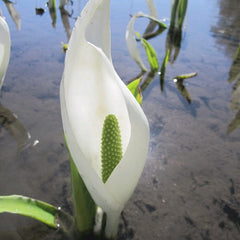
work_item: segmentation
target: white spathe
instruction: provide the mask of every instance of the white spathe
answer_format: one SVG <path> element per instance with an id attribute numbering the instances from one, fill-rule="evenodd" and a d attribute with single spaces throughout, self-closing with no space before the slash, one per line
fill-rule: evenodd
<path id="1" fill-rule="evenodd" d="M 10 34 L 9 30 L 8 25 L 5 20 L 1 15 L 0 17 L 0 89 L 1 89 L 5 76 L 9 62 L 10 54 L 10 44 L 11 46 L 10 38 Z"/>
<path id="2" fill-rule="evenodd" d="M 123 82 L 121 80 L 114 69 L 111 58 L 110 19 L 110 0 L 90 0 L 85 7 L 77 21 L 69 42 L 60 92 L 61 107 L 63 126 L 69 149 L 80 174 L 84 181 L 87 188 L 97 205 L 101 207 L 107 214 L 106 234 L 107 238 L 116 235 L 119 216 L 126 202 L 132 194 L 136 186 L 143 169 L 146 159 L 148 149 L 149 137 L 149 128 L 147 119 L 139 104 Z M 118 119 L 121 135 L 123 153 L 123 157 L 104 185 L 102 181 L 101 174 L 101 138 L 103 125 L 105 117 L 110 114 L 114 114 Z"/>

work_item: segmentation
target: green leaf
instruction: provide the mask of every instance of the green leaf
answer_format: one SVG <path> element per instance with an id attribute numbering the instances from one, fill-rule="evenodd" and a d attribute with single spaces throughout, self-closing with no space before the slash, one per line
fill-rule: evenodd
<path id="1" fill-rule="evenodd" d="M 165 72 L 169 56 L 170 51 L 168 50 L 170 49 L 168 49 L 163 61 L 162 66 L 161 64 L 160 75 L 160 81 L 161 91 L 163 91 L 164 87 L 165 76 Z"/>
<path id="2" fill-rule="evenodd" d="M 176 76 L 174 79 L 181 80 L 182 80 L 194 77 L 197 75 L 197 72 L 191 72 L 193 73 L 184 74 Z"/>
<path id="3" fill-rule="evenodd" d="M 127 85 L 128 89 L 132 92 L 133 95 L 141 106 L 142 100 L 142 96 L 141 91 L 139 86 L 142 79 L 142 77 L 139 78 L 133 81 Z"/>
<path id="4" fill-rule="evenodd" d="M 51 205 L 41 201 L 19 195 L 11 195 L 9 196 L 0 196 L 0 213 L 5 213 L 3 212 L 9 213 L 18 214 L 30 217 L 40 221 L 53 228 L 57 228 L 58 226 L 59 225 L 55 222 L 55 218 L 58 212 L 57 208 Z"/>
<path id="5" fill-rule="evenodd" d="M 159 26 L 159 28 L 164 30 L 168 27 L 166 25 L 156 18 L 152 16 L 146 14 L 140 13 L 139 14 L 138 12 L 137 17 L 145 17 L 152 21 L 156 22 Z"/>
<path id="6" fill-rule="evenodd" d="M 159 67 L 156 53 L 153 47 L 149 44 L 147 40 L 141 37 L 140 33 L 136 32 L 137 37 L 139 38 L 142 44 L 145 49 L 148 59 L 150 65 L 151 71 L 156 72 L 157 72 Z"/>

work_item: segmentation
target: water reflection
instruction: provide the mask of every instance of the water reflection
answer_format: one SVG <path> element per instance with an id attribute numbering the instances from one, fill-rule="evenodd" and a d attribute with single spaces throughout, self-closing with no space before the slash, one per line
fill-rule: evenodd
<path id="1" fill-rule="evenodd" d="M 240 30 L 239 26 L 240 20 L 240 13 L 239 15 L 240 8 L 239 1 L 237 0 L 230 0 L 226 1 L 224 0 L 220 0 L 219 3 L 219 14 L 220 16 L 216 25 L 211 28 L 211 30 L 218 44 L 224 47 L 225 48 L 225 52 L 228 56 L 232 56 L 235 50 L 232 46 L 237 46 L 240 41 Z"/>
<path id="2" fill-rule="evenodd" d="M 69 18 L 72 17 L 73 11 L 73 9 L 70 14 L 65 8 L 65 5 L 69 2 L 67 1 L 62 1 L 62 2 L 59 7 L 60 12 L 61 16 L 61 18 L 65 31 L 66 32 L 68 41 L 69 41 L 71 34 L 72 31 L 71 28 L 69 21 Z"/>
<path id="3" fill-rule="evenodd" d="M 185 98 L 190 105 L 191 103 L 191 97 L 189 92 L 184 84 L 184 82 L 185 78 L 182 78 L 176 77 L 172 80 L 176 83 L 177 88 L 182 96 L 183 96 L 184 100 Z M 196 76 L 196 73 L 193 75 Z"/>
<path id="4" fill-rule="evenodd" d="M 38 15 L 42 16 L 44 14 L 45 10 L 42 8 L 35 8 L 36 15 Z"/>
<path id="5" fill-rule="evenodd" d="M 21 19 L 19 14 L 17 10 L 15 9 L 14 4 L 12 1 L 7 0 L 3 0 L 3 2 L 4 2 L 9 13 L 12 19 L 16 25 L 17 29 L 20 30 L 21 28 Z"/>
<path id="6" fill-rule="evenodd" d="M 169 51 L 169 59 L 168 57 L 169 62 L 174 63 L 176 60 L 179 54 L 181 46 L 182 36 L 182 28 L 184 20 L 186 13 L 188 2 L 188 0 L 174 0 L 172 1 L 171 12 L 171 17 L 170 26 L 167 34 L 166 45 L 166 52 Z"/>
<path id="7" fill-rule="evenodd" d="M 18 152 L 22 151 L 25 147 L 27 147 L 28 140 L 31 138 L 30 134 L 19 120 L 15 114 L 8 109 L 4 107 L 4 106 L 0 104 L 0 135 L 1 133 L 1 128 L 3 128 L 13 137 L 17 144 L 17 150 Z"/>
<path id="8" fill-rule="evenodd" d="M 229 73 L 229 77 L 228 82 L 230 83 L 234 83 L 232 93 L 230 105 L 230 109 L 233 111 L 237 111 L 235 117 L 228 126 L 228 133 L 230 133 L 232 132 L 239 127 L 240 127 L 240 43 L 239 45 L 234 56 L 233 62 L 230 69 Z"/>
<path id="9" fill-rule="evenodd" d="M 165 83 L 165 74 L 168 61 L 172 64 L 176 61 L 180 51 L 182 38 L 182 30 L 185 17 L 187 9 L 188 0 L 173 0 L 171 7 L 171 17 L 170 26 L 169 26 L 165 44 L 166 51 L 161 67 L 156 71 L 149 71 L 144 79 L 145 72 L 143 71 L 139 74 L 133 79 L 128 82 L 130 82 L 140 77 L 144 78 L 141 85 L 140 88 L 142 92 L 146 90 L 157 74 L 160 75 L 160 86 L 161 92 L 163 92 Z M 187 78 L 196 76 L 196 72 L 192 74 L 186 74 L 179 76 L 181 79 L 177 77 L 174 80 L 177 89 L 183 98 L 190 104 L 191 100 L 190 94 L 184 84 L 184 80 L 183 75 Z M 143 34 L 143 39 L 149 39 L 155 37 L 163 32 L 166 29 L 159 27 L 156 31 L 155 29 L 158 24 L 151 20 Z M 157 14 L 155 6 L 153 1 L 147 1 L 149 13 L 152 17 L 157 18 Z"/>
<path id="10" fill-rule="evenodd" d="M 215 38 L 217 43 L 223 47 L 226 55 L 230 56 L 234 55 L 233 59 L 232 64 L 229 70 L 228 82 L 233 85 L 232 93 L 230 103 L 230 110 L 237 112 L 235 116 L 229 124 L 227 130 L 229 134 L 235 130 L 240 127 L 240 66 L 240 27 L 239 29 L 240 16 L 239 12 L 240 8 L 239 1 L 237 0 L 231 0 L 227 1 L 221 0 L 219 2 L 219 11 L 220 17 L 216 25 L 211 28 L 212 33 Z"/>
<path id="11" fill-rule="evenodd" d="M 56 12 L 56 1 L 54 0 L 49 0 L 47 4 L 47 5 L 49 9 L 50 16 L 52 20 L 52 25 L 54 29 L 56 26 L 57 15 Z"/>

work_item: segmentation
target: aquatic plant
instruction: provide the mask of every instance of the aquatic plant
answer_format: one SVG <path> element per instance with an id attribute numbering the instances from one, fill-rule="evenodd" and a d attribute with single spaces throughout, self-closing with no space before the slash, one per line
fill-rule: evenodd
<path id="1" fill-rule="evenodd" d="M 110 32 L 110 0 L 90 0 L 77 21 L 70 40 L 66 56 L 63 77 L 61 84 L 61 107 L 64 131 L 69 150 L 76 166 L 87 188 L 96 204 L 101 207 L 107 216 L 106 225 L 106 237 L 112 237 L 116 235 L 119 215 L 127 201 L 133 192 L 143 169 L 148 148 L 149 134 L 148 122 L 140 106 L 134 97 L 119 77 L 114 69 L 111 59 Z"/>
<path id="2" fill-rule="evenodd" d="M 145 49 L 147 55 L 151 70 L 155 72 L 158 70 L 158 64 L 156 54 L 154 49 L 145 38 L 147 35 L 149 39 L 152 35 L 156 36 L 158 34 L 162 32 L 167 28 L 165 24 L 164 24 L 153 16 L 144 14 L 142 13 L 138 13 L 133 16 L 129 22 L 127 27 L 126 34 L 126 41 L 129 53 L 133 60 L 138 64 L 142 71 L 143 72 L 147 72 L 147 69 L 142 61 L 137 44 L 137 40 L 135 34 L 137 34 L 137 36 L 141 41 L 142 44 Z M 134 27 L 135 20 L 140 17 L 144 17 L 150 19 L 150 21 L 158 25 L 159 31 L 158 29 L 157 34 L 152 32 L 150 34 L 149 29 L 143 36 L 143 37 L 138 33 L 135 32 Z M 154 30 L 151 27 L 152 31 Z"/>

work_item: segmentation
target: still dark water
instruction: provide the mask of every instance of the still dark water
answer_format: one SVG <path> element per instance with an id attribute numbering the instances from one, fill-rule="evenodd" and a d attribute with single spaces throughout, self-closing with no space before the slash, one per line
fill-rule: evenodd
<path id="1" fill-rule="evenodd" d="M 119 231 L 119 239 L 150 240 L 216 240 L 238 240 L 240 233 L 240 85 L 239 79 L 240 65 L 239 60 L 234 62 L 234 56 L 240 41 L 240 5 L 238 0 L 209 0 L 195 1 L 188 1 L 187 11 L 182 31 L 182 41 L 176 61 L 167 64 L 164 90 L 161 94 L 158 73 L 143 93 L 143 108 L 150 122 L 151 134 L 150 148 L 147 163 L 137 189 L 128 203 L 122 215 Z M 0 1 L 0 7 L 10 28 L 12 45 L 10 61 L 0 98 L 0 195 L 20 194 L 46 201 L 71 213 L 72 209 L 69 162 L 63 138 L 59 102 L 59 86 L 62 75 L 65 55 L 62 51 L 61 42 L 66 43 L 75 21 L 86 1 L 76 0 L 67 3 L 64 9 L 59 9 L 57 4 L 56 12 L 51 15 L 45 1 L 19 0 L 14 2 Z M 125 41 L 125 30 L 131 15 L 141 11 L 147 13 L 145 0 L 112 0 L 112 52 L 114 65 L 121 78 L 126 82 L 138 75 L 140 71 L 135 62 L 130 58 Z M 33 220 L 18 216 L 4 214 L 0 216 L 0 240 L 30 240 L 61 239 L 60 233 L 52 231 Z M 156 50 L 160 65 L 165 57 L 168 29 L 160 35 L 149 41 Z M 181 74 L 191 73 L 197 71 L 197 77 L 185 80 L 184 85 L 191 100 L 191 104 L 182 96 L 173 78 Z M 169 26 L 171 1 L 155 0 L 159 18 Z M 146 20 L 138 19 L 135 26 L 137 31 L 144 32 L 147 24 Z M 8 8 L 20 17 L 21 21 L 15 24 L 9 13 Z M 36 15 L 35 8 L 41 8 L 45 11 L 43 15 Z M 148 66 L 144 51 L 139 44 L 146 66 Z M 238 74 L 238 78 L 231 82 L 231 78 Z M 35 227 L 39 227 L 40 231 L 36 231 Z"/>

